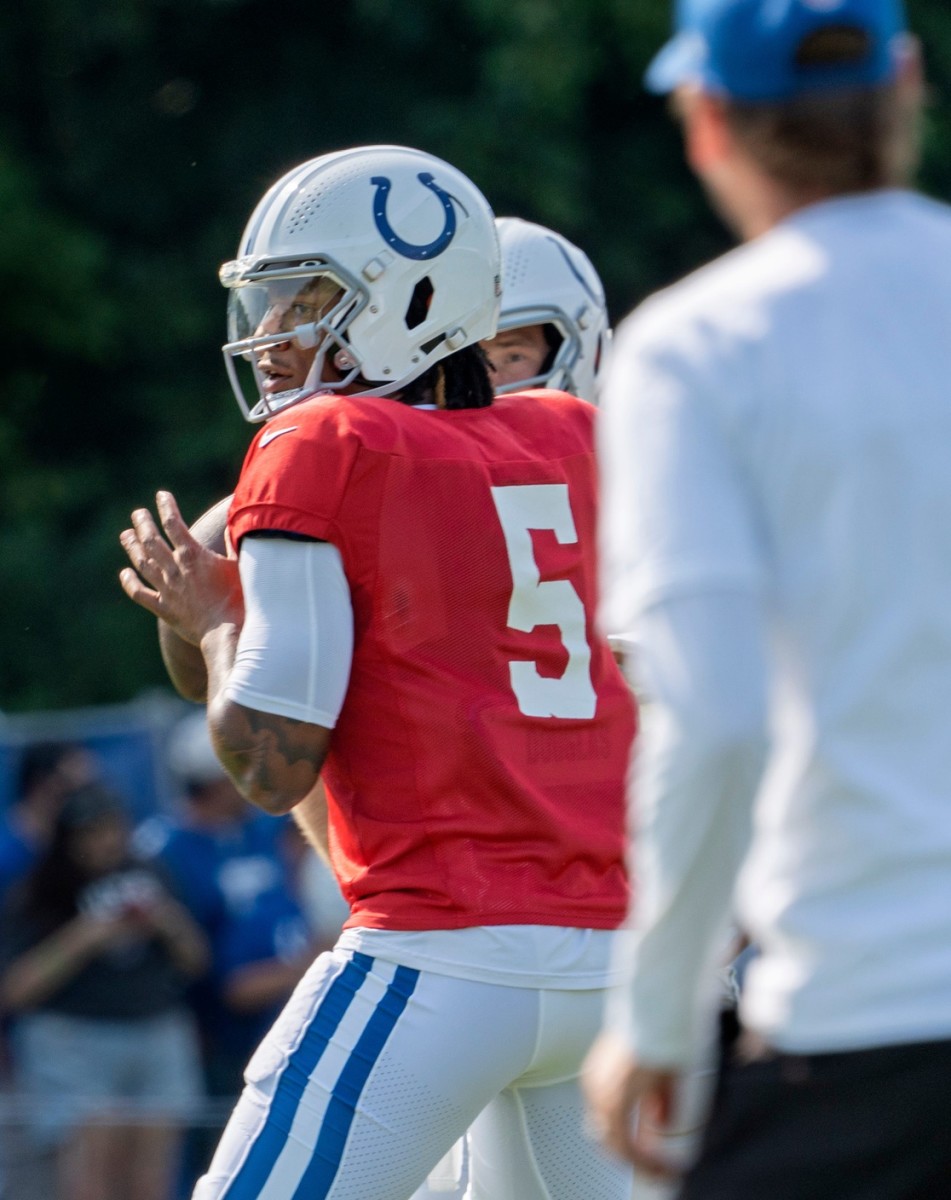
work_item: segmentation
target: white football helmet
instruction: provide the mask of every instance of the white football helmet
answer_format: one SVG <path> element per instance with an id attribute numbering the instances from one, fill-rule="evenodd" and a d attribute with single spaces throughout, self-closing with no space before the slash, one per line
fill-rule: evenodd
<path id="1" fill-rule="evenodd" d="M 495 389 L 499 395 L 535 387 L 550 387 L 568 391 L 594 403 L 596 395 L 596 380 L 610 336 L 603 284 L 587 255 L 565 237 L 545 227 L 513 216 L 496 219 L 502 258 L 502 306 L 497 332 L 533 325 L 552 325 L 560 341 L 554 346 L 539 376 Z"/>
<path id="2" fill-rule="evenodd" d="M 317 157 L 290 171 L 269 189 L 254 211 L 242 237 L 238 258 L 221 266 L 219 278 L 229 291 L 228 342 L 223 348 L 229 378 L 246 420 L 260 422 L 317 391 L 338 391 L 358 380 L 362 394 L 387 395 L 398 391 L 439 360 L 496 332 L 501 287 L 499 249 L 491 207 L 476 186 L 457 169 L 432 155 L 406 147 L 381 145 L 354 148 Z M 269 350 L 289 344 L 317 351 L 302 386 L 279 390 L 280 378 L 267 379 L 257 363 Z M 238 379 L 240 363 L 249 363 L 254 378 Z"/>

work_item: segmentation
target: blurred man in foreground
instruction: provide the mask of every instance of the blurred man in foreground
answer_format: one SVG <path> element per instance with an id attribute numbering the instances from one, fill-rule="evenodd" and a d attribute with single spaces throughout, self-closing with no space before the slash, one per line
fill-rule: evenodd
<path id="1" fill-rule="evenodd" d="M 675 95 L 690 164 L 746 245 L 648 302 L 622 326 L 604 390 L 603 458 L 608 627 L 635 627 L 654 710 L 638 765 L 636 942 L 627 986 L 611 1007 L 606 1033 L 589 1059 L 588 1088 L 595 1121 L 610 1146 L 646 1166 L 664 1169 L 656 1135 L 669 1121 L 674 1083 L 698 1040 L 707 968 L 731 909 L 762 950 L 749 969 L 741 1004 L 742 1036 L 726 1055 L 704 1148 L 680 1195 L 688 1200 L 752 1197 L 774 1200 L 924 1200 L 951 1193 L 951 764 L 951 538 L 951 399 L 951 212 L 909 190 L 922 90 L 918 54 L 895 0 L 689 0 L 678 8 L 678 31 L 648 71 L 648 86 Z"/>

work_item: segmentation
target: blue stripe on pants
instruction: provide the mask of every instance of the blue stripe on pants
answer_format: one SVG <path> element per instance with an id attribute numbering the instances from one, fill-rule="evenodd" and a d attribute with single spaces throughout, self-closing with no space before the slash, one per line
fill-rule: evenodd
<path id="1" fill-rule="evenodd" d="M 292 1200 L 325 1200 L 338 1171 L 361 1094 L 369 1076 L 417 983 L 419 971 L 400 966 L 350 1055 L 336 1083 L 323 1121 L 313 1157 Z"/>
<path id="2" fill-rule="evenodd" d="M 374 960 L 370 956 L 357 952 L 330 987 L 300 1044 L 290 1056 L 272 1100 L 266 1121 L 244 1162 L 224 1194 L 223 1200 L 257 1200 L 285 1144 L 300 1101 L 312 1072 L 342 1020 L 354 997 L 364 982 Z"/>

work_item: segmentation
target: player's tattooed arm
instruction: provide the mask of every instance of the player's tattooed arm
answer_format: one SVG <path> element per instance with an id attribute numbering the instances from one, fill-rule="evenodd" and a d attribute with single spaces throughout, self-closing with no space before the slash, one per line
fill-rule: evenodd
<path id="1" fill-rule="evenodd" d="M 227 699 L 216 685 L 219 678 L 219 666 L 233 660 L 234 648 L 228 645 L 225 633 L 203 640 L 212 697 L 208 704 L 209 726 L 216 752 L 235 784 L 248 801 L 271 814 L 283 814 L 306 802 L 318 783 L 320 770 L 327 752 L 331 731 L 320 726 L 255 710 Z M 219 647 L 214 644 L 219 637 L 226 643 Z"/>

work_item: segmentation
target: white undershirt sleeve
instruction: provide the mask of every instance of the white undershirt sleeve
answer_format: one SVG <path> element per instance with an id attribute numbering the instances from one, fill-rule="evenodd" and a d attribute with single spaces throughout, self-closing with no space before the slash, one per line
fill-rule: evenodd
<path id="1" fill-rule="evenodd" d="M 633 937 L 618 940 L 618 954 L 628 982 L 614 993 L 608 1007 L 608 1024 L 645 1063 L 664 1067 L 690 1064 L 705 1033 L 701 1023 L 713 1001 L 732 908 L 734 882 L 750 840 L 752 808 L 767 753 L 766 658 L 762 611 L 754 593 L 733 589 L 680 595 L 651 605 L 638 622 L 639 669 L 651 699 L 645 713 L 632 791 L 633 867 L 634 878 Z"/>
<path id="2" fill-rule="evenodd" d="M 353 651 L 353 616 L 349 588 L 338 549 L 329 543 L 251 536 L 242 539 L 238 562 L 245 603 L 245 620 L 226 690 L 226 698 L 249 708 L 333 729 L 346 693 Z"/>

